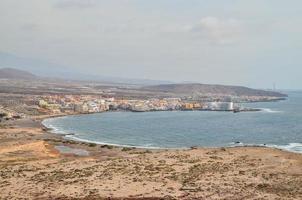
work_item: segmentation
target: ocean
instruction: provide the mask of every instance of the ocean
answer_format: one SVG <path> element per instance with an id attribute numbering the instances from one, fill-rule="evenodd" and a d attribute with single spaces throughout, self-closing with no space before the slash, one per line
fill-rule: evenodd
<path id="1" fill-rule="evenodd" d="M 107 144 L 130 147 L 157 148 L 189 148 L 193 146 L 206 147 L 222 147 L 252 145 L 268 146 L 302 153 L 302 92 L 292 92 L 286 92 L 289 96 L 288 100 L 275 102 L 248 103 L 243 105 L 248 107 L 257 108 L 261 108 L 263 111 L 255 112 L 243 112 L 239 113 L 207 111 L 173 111 L 136 113 L 132 112 L 110 112 L 85 115 L 78 115 L 47 119 L 43 121 L 44 125 L 52 129 L 54 133 L 61 134 L 71 134 L 64 136 L 70 139 L 98 143 L 99 144 Z"/>

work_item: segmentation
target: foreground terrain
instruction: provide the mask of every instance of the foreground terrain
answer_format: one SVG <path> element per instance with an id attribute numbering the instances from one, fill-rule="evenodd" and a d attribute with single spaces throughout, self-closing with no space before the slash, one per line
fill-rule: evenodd
<path id="1" fill-rule="evenodd" d="M 258 147 L 225 148 L 209 149 L 199 148 L 187 150 L 149 150 L 111 147 L 65 140 L 58 136 L 43 131 L 38 120 L 26 119 L 2 125 L 0 131 L 0 199 L 145 199 L 302 199 L 302 154 L 297 154 L 274 149 Z M 72 152 L 63 153 L 58 150 L 57 146 L 63 146 L 78 150 L 79 149 L 89 153 L 89 155 L 78 155 Z"/>

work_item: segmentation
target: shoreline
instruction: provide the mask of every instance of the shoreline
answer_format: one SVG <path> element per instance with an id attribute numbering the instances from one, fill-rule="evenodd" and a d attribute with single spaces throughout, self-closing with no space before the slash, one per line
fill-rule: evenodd
<path id="1" fill-rule="evenodd" d="M 229 146 L 225 145 L 226 146 L 215 146 L 209 147 L 202 146 L 180 147 L 152 147 L 142 146 L 128 145 L 109 143 L 90 140 L 86 139 L 82 139 L 77 137 L 72 137 L 76 134 L 72 133 L 63 133 L 65 134 L 56 133 L 53 128 L 50 128 L 43 124 L 43 121 L 48 119 L 65 117 L 72 116 L 80 116 L 85 115 L 102 114 L 100 113 L 88 113 L 82 114 L 83 113 L 79 113 L 75 114 L 70 114 L 54 116 L 46 116 L 41 119 L 40 120 L 40 124 L 47 133 L 56 135 L 57 136 L 61 137 L 62 140 L 68 140 L 76 142 L 83 143 L 101 145 L 111 146 L 117 148 L 130 148 L 148 150 L 186 150 L 198 148 L 207 149 L 231 148 L 246 147 L 251 147 L 270 148 L 284 151 L 292 153 L 302 154 L 302 151 L 297 151 L 286 148 L 286 146 L 291 146 L 291 144 L 301 144 L 297 142 L 292 142 L 284 145 L 268 144 L 244 144 L 238 141 L 239 142 L 232 142 L 235 144 L 230 144 Z M 297 146 L 299 147 L 302 146 L 302 144 Z M 118 111 L 112 111 L 115 112 L 120 112 Z M 67 137 L 70 136 L 69 138 Z"/>

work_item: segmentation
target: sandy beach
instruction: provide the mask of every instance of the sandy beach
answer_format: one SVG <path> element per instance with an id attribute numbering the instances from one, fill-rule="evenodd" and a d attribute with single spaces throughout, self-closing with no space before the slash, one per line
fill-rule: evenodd
<path id="1" fill-rule="evenodd" d="M 257 199 L 302 199 L 302 154 L 292 153 L 276 149 L 261 147 L 209 148 L 196 148 L 188 150 L 151 150 L 113 147 L 106 145 L 100 145 L 66 140 L 60 136 L 47 132 L 40 123 L 42 119 L 50 116 L 45 116 L 38 119 L 25 119 L 1 125 L 0 132 L 0 199 L 113 199 Z M 77 154 L 77 149 L 89 153 L 85 155 Z M 58 147 L 66 147 L 67 151 L 63 152 Z"/>

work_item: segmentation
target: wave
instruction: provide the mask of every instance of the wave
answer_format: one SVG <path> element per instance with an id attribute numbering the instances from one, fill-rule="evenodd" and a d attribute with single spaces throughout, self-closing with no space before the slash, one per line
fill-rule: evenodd
<path id="1" fill-rule="evenodd" d="M 271 113 L 280 113 L 283 111 L 273 110 L 269 108 L 258 108 L 261 109 L 262 112 Z"/>
<path id="2" fill-rule="evenodd" d="M 233 147 L 243 147 L 247 146 L 253 147 L 251 146 L 267 147 L 279 149 L 291 152 L 298 153 L 302 153 L 302 143 L 291 143 L 284 145 L 267 144 L 247 144 L 239 142 L 235 142 L 237 143 L 231 143 L 230 146 Z"/>
<path id="3" fill-rule="evenodd" d="M 302 153 L 302 143 L 290 143 L 286 145 L 267 145 L 267 146 L 275 148 L 284 150 L 297 153 Z"/>
<path id="4" fill-rule="evenodd" d="M 50 121 L 45 122 L 47 121 L 42 121 L 42 125 L 50 129 L 51 131 L 49 132 L 61 135 L 63 135 L 70 134 L 64 130 L 57 127 L 49 123 L 52 121 L 48 120 Z"/>

